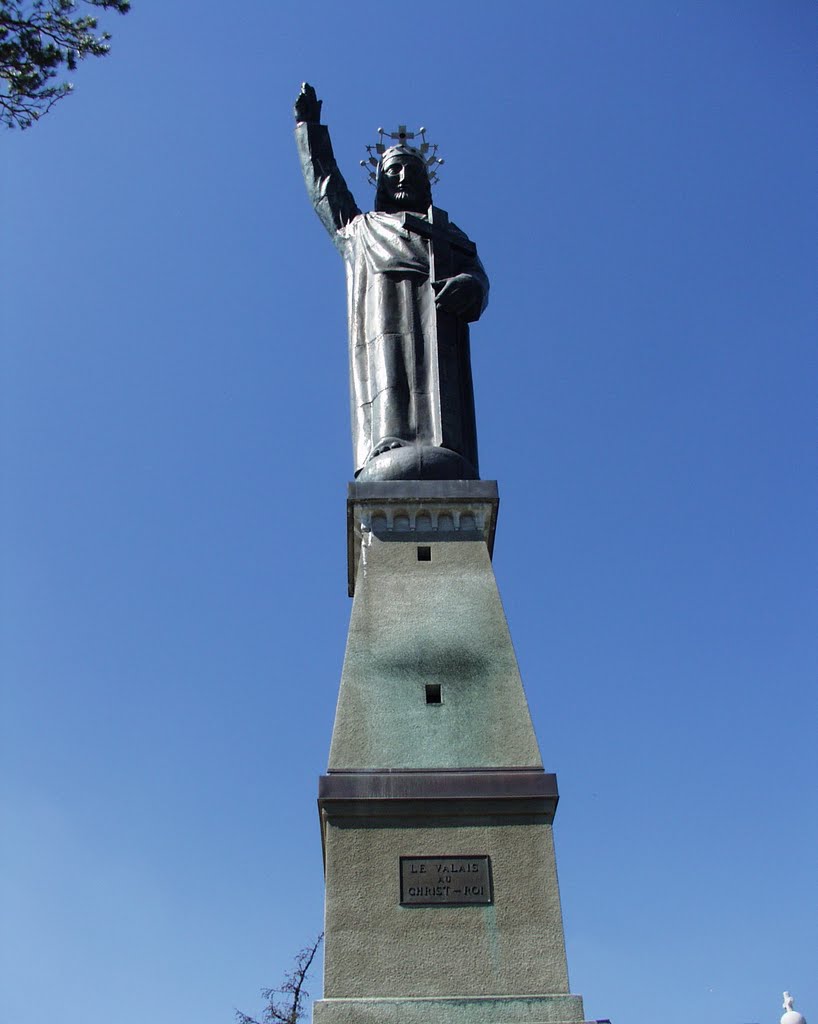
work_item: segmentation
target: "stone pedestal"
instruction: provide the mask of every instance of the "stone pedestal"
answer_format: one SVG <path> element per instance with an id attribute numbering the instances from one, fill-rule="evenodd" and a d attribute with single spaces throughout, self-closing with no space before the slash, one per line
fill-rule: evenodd
<path id="1" fill-rule="evenodd" d="M 350 484 L 349 507 L 349 583 L 354 602 L 327 774 L 320 779 L 319 804 L 326 873 L 324 998 L 313 1006 L 315 1024 L 577 1024 L 584 1020 L 581 996 L 570 995 L 551 825 L 558 801 L 556 777 L 544 771 L 490 561 L 497 510 L 496 484 L 478 481 L 418 482 Z"/>

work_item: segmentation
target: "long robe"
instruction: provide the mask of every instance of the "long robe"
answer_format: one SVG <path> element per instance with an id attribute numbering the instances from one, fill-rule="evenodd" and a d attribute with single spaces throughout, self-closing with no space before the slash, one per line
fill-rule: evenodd
<path id="1" fill-rule="evenodd" d="M 325 125 L 302 123 L 296 127 L 296 138 L 307 190 L 318 215 L 345 261 L 347 279 L 351 416 L 356 476 L 379 447 L 390 443 L 447 449 L 460 454 L 477 478 L 478 463 L 469 349 L 468 323 L 478 319 L 487 303 L 489 282 L 477 256 L 467 254 L 456 244 L 469 241 L 456 226 L 448 224 L 449 241 L 453 243 L 447 277 L 466 273 L 479 284 L 480 299 L 463 316 L 437 315 L 430 279 L 429 241 L 405 227 L 403 213 L 360 212 L 337 166 Z"/>

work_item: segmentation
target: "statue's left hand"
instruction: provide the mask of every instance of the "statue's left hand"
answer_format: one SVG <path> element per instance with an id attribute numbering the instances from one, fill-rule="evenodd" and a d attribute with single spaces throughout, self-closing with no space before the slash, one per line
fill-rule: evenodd
<path id="1" fill-rule="evenodd" d="M 470 276 L 465 274 L 461 274 L 441 281 L 431 282 L 435 292 L 436 305 L 447 312 L 460 316 L 477 306 L 479 311 L 482 295 L 482 289 L 478 282 Z"/>

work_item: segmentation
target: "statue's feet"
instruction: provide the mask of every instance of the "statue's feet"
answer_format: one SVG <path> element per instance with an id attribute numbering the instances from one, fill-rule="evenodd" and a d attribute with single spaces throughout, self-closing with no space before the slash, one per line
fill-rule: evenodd
<path id="1" fill-rule="evenodd" d="M 359 482 L 398 480 L 468 480 L 479 479 L 476 469 L 458 453 L 441 447 L 403 442 L 395 438 L 384 438 L 375 448 L 356 478 Z"/>
<path id="2" fill-rule="evenodd" d="M 388 451 L 397 449 L 405 446 L 406 442 L 394 437 L 388 437 L 381 440 L 373 449 L 367 462 Z"/>

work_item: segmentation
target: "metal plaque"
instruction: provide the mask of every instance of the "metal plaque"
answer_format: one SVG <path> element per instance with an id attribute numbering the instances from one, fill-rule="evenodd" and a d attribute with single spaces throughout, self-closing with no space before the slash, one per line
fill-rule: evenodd
<path id="1" fill-rule="evenodd" d="M 476 856 L 400 857 L 400 903 L 405 906 L 428 905 L 456 905 L 491 904 L 493 899 L 490 859 L 487 855 Z"/>

